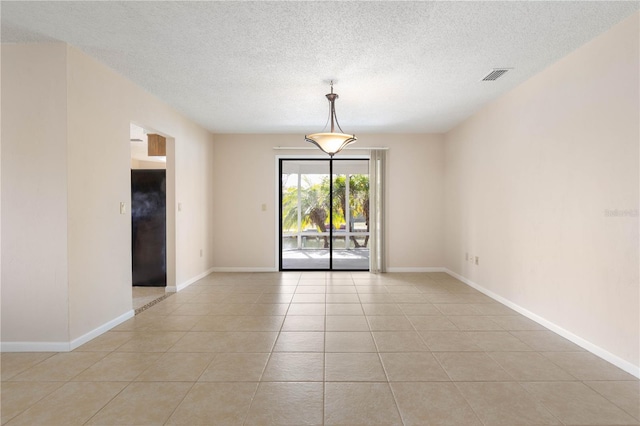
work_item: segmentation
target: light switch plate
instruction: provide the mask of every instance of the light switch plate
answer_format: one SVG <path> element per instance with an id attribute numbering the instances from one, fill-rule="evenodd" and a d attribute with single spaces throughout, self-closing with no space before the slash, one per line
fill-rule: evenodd
<path id="1" fill-rule="evenodd" d="M 121 215 L 125 215 L 126 213 L 126 203 L 124 202 L 120 202 L 120 213 Z"/>

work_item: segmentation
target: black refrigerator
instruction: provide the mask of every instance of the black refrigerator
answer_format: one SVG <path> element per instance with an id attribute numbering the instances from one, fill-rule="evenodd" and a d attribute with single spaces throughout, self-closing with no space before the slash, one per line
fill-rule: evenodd
<path id="1" fill-rule="evenodd" d="M 166 286 L 166 170 L 131 170 L 131 193 L 132 239 L 132 270 L 133 286 L 153 286 L 162 287 Z"/>

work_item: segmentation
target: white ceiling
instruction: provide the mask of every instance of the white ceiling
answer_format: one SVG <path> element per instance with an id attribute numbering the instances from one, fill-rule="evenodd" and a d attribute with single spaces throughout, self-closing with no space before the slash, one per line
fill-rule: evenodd
<path id="1" fill-rule="evenodd" d="M 178 2 L 152 1 L 130 2 L 1 2 L 1 42 L 65 41 L 117 71 L 215 133 L 308 133 L 320 131 L 326 122 L 328 79 L 336 79 L 335 91 L 341 95 L 335 106 L 343 129 L 348 133 L 445 132 L 488 103 L 638 10 L 639 2 L 313 2 Z M 478 81 L 495 67 L 515 68 L 496 82 Z"/>

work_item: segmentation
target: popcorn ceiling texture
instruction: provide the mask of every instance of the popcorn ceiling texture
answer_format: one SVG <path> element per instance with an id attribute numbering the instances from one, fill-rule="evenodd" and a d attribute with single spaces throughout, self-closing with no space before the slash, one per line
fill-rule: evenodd
<path id="1" fill-rule="evenodd" d="M 61 41 L 71 44 L 126 77 L 215 133 L 304 133 L 320 130 L 325 123 L 328 106 L 324 95 L 328 90 L 328 79 L 336 79 L 335 91 L 341 95 L 335 106 L 343 129 L 354 133 L 446 132 L 482 107 L 638 10 L 637 2 L 236 2 L 2 2 L 2 42 L 42 42 Z M 479 82 L 493 67 L 514 67 L 497 82 Z"/>

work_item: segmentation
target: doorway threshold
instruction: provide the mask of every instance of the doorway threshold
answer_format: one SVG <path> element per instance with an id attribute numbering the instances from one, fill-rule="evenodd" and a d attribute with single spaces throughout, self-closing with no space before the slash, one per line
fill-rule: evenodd
<path id="1" fill-rule="evenodd" d="M 165 292 L 165 287 L 149 287 L 133 286 L 133 306 L 135 315 L 136 315 L 148 309 L 175 293 L 172 292 Z"/>

